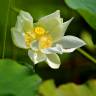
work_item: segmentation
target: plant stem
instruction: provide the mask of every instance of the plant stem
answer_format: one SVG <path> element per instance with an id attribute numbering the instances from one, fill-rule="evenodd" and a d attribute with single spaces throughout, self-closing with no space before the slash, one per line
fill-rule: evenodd
<path id="1" fill-rule="evenodd" d="M 4 39 L 3 46 L 2 57 L 4 60 L 5 53 L 5 49 L 6 45 L 5 47 L 6 41 L 6 37 L 7 31 L 8 21 L 9 17 L 8 19 L 9 15 L 10 7 L 11 0 L 9 0 L 8 8 L 6 16 L 7 16 L 6 19 L 5 27 L 4 32 Z"/>
<path id="2" fill-rule="evenodd" d="M 20 11 L 20 9 L 15 8 L 11 8 L 13 11 L 19 13 Z"/>
<path id="3" fill-rule="evenodd" d="M 76 50 L 78 51 L 82 54 L 87 58 L 93 62 L 94 63 L 96 63 L 96 59 L 89 54 L 82 49 L 80 48 Z"/>

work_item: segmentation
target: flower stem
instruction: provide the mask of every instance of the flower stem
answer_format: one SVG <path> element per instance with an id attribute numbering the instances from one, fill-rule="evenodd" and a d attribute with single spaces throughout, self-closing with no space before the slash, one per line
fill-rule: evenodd
<path id="1" fill-rule="evenodd" d="M 82 54 L 87 58 L 93 62 L 94 63 L 96 63 L 96 59 L 89 54 L 82 49 L 80 48 L 76 50 L 78 51 Z"/>
<path id="2" fill-rule="evenodd" d="M 13 11 L 19 13 L 20 11 L 20 9 L 15 8 L 11 8 Z"/>

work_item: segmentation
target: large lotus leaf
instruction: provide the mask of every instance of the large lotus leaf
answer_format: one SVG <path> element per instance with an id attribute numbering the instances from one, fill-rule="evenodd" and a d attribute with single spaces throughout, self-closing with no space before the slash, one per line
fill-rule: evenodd
<path id="1" fill-rule="evenodd" d="M 70 7 L 74 9 L 80 13 L 82 17 L 86 20 L 89 25 L 96 30 L 96 22 L 95 24 L 96 18 L 96 0 L 65 0 L 66 4 Z"/>
<path id="2" fill-rule="evenodd" d="M 41 81 L 40 77 L 29 70 L 28 67 L 26 67 L 15 62 L 16 61 L 8 60 L 0 60 L 0 96 L 37 96 L 37 90 L 39 85 Z"/>

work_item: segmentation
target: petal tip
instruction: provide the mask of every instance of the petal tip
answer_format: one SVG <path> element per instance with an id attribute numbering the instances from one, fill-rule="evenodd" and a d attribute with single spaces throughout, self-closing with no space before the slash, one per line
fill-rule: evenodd
<path id="1" fill-rule="evenodd" d="M 59 56 L 56 54 L 47 54 L 47 56 L 46 61 L 50 68 L 51 67 L 53 69 L 59 69 L 60 67 L 61 62 L 60 61 Z"/>
<path id="2" fill-rule="evenodd" d="M 48 60 L 46 60 L 50 68 L 55 69 L 59 69 L 60 68 L 60 64 L 55 64 L 51 62 L 47 59 Z"/>
<path id="3" fill-rule="evenodd" d="M 87 44 L 82 40 L 82 44 L 81 47 Z"/>
<path id="4" fill-rule="evenodd" d="M 60 10 L 56 10 L 56 12 L 60 14 Z"/>

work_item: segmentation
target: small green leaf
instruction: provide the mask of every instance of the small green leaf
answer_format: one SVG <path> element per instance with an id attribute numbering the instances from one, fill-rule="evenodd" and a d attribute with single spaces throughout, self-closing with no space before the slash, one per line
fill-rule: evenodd
<path id="1" fill-rule="evenodd" d="M 86 42 L 86 46 L 90 51 L 91 49 L 91 51 L 95 49 L 95 46 L 92 40 L 92 37 L 90 33 L 86 31 L 83 31 L 81 34 L 81 38 Z"/>
<path id="2" fill-rule="evenodd" d="M 29 69 L 26 67 L 15 62 L 16 61 L 8 60 L 0 60 L 0 96 L 8 96 L 6 95 L 10 96 L 13 95 L 11 96 L 37 96 L 36 93 L 37 95 L 37 90 L 39 85 L 41 81 L 40 77 L 38 75 L 31 73 Z M 7 94 L 12 94 L 10 95 L 9 95 Z"/>
<path id="3" fill-rule="evenodd" d="M 70 7 L 74 9 L 80 13 L 82 17 L 86 20 L 89 25 L 96 30 L 96 21 L 95 23 L 96 19 L 96 0 L 65 0 L 66 4 Z"/>

